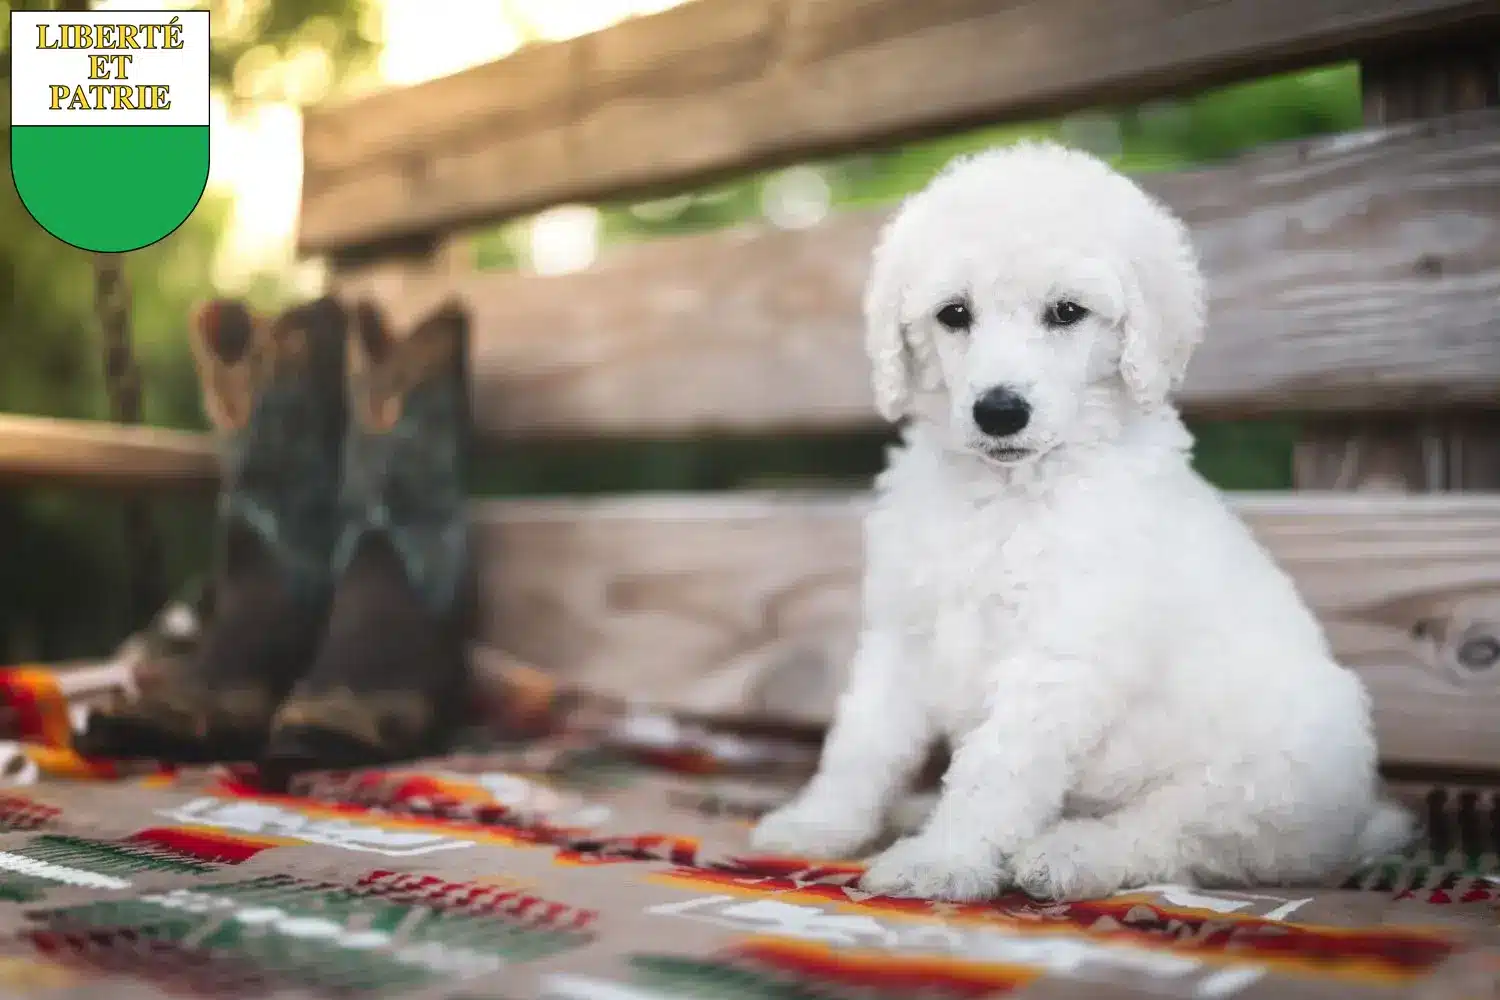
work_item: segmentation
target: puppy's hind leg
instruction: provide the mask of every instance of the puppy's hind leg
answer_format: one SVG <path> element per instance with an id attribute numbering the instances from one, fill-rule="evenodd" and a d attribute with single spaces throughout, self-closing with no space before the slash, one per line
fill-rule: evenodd
<path id="1" fill-rule="evenodd" d="M 1034 898 L 1067 901 L 1104 897 L 1123 889 L 1155 883 L 1193 884 L 1201 872 L 1223 875 L 1240 864 L 1239 851 L 1225 850 L 1237 838 L 1205 821 L 1203 794 L 1180 784 L 1157 788 L 1104 817 L 1063 819 L 1018 850 L 1011 860 L 1017 886 Z"/>

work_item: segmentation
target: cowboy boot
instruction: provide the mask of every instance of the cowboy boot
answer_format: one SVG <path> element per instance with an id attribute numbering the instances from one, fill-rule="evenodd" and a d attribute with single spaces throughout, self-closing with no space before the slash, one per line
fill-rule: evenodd
<path id="1" fill-rule="evenodd" d="M 335 299 L 325 298 L 290 309 L 273 320 L 254 316 L 241 302 L 212 302 L 199 317 L 192 346 L 207 413 L 221 440 L 221 489 L 218 501 L 212 615 L 188 656 L 164 660 L 137 700 L 110 706 L 92 717 L 79 749 L 92 756 L 149 758 L 182 763 L 255 760 L 263 749 L 272 714 L 315 655 L 331 599 L 331 556 L 338 529 L 338 472 L 346 417 L 343 372 L 348 315 Z"/>
<path id="2" fill-rule="evenodd" d="M 344 448 L 343 529 L 334 555 L 335 593 L 326 632 L 312 667 L 276 715 L 265 761 L 272 772 L 366 766 L 440 753 L 454 730 L 465 721 L 473 689 L 466 649 L 474 592 L 470 566 L 466 477 L 470 422 L 467 378 L 468 312 L 457 303 L 446 304 L 419 322 L 405 337 L 394 337 L 378 308 L 362 302 L 354 310 L 348 350 L 350 419 Z"/>

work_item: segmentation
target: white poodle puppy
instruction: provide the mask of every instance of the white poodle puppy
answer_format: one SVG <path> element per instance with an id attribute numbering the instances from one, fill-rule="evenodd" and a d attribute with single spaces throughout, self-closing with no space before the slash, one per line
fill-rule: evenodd
<path id="1" fill-rule="evenodd" d="M 938 802 L 924 829 L 876 857 L 860 883 L 869 892 L 950 900 L 981 900 L 1013 886 L 1041 898 L 1078 899 L 1161 881 L 1202 885 L 1312 881 L 1409 840 L 1411 816 L 1379 797 L 1369 698 L 1357 675 L 1339 666 L 1293 584 L 1189 462 L 1191 439 L 1169 399 L 1204 331 L 1203 281 L 1184 225 L 1131 181 L 1091 156 L 1050 144 L 1021 144 L 958 161 L 904 204 L 881 235 L 864 304 L 877 403 L 886 419 L 912 418 L 867 516 L 863 635 L 815 778 L 791 803 L 762 820 L 751 837 L 755 849 L 830 858 L 853 856 L 872 841 L 934 740 L 946 737 L 954 751 Z"/>

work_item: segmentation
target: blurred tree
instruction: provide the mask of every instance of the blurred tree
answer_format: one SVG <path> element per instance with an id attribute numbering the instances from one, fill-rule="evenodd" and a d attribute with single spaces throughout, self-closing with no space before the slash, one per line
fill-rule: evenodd
<path id="1" fill-rule="evenodd" d="M 119 498 L 29 488 L 0 493 L 0 660 L 97 654 L 108 648 L 129 628 Z M 94 308 L 94 276 L 92 256 L 51 238 L 31 221 L 10 185 L 0 185 L 0 388 L 0 411 L 102 419 L 110 414 L 103 381 L 102 345 Z M 318 99 L 365 67 L 377 48 L 371 0 L 211 0 L 214 51 L 210 62 L 216 90 L 234 108 L 248 101 L 282 100 L 300 103 Z M 142 385 L 143 419 L 149 423 L 195 429 L 203 426 L 185 337 L 190 305 L 211 293 L 213 262 L 231 210 L 226 200 L 211 190 L 185 225 L 161 243 L 128 255 L 123 262 L 132 300 L 131 325 Z M 158 523 L 169 524 L 167 561 L 173 578 L 200 565 L 205 554 L 207 510 L 201 498 L 158 501 Z M 87 0 L 15 3 L 0 0 L 0 102 L 9 109 L 9 11 L 87 8 Z M 274 280 L 258 283 L 259 298 L 274 298 L 279 290 Z M 0 143 L 8 160 L 8 129 Z"/>

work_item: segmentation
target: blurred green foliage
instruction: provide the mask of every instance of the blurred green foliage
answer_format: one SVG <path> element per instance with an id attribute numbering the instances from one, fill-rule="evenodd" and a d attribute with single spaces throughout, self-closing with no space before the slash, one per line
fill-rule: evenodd
<path id="1" fill-rule="evenodd" d="M 0 490 L 0 662 L 32 657 L 58 659 L 103 653 L 128 632 L 120 498 L 65 490 Z M 31 221 L 10 183 L 0 189 L 0 411 L 101 420 L 107 412 L 101 343 L 94 315 L 92 256 L 51 238 Z M 129 255 L 126 264 L 133 300 L 133 337 L 143 379 L 145 420 L 154 425 L 204 429 L 186 338 L 191 306 L 212 292 L 215 255 L 230 216 L 231 204 L 211 190 L 188 221 L 165 241 Z M 366 0 L 298 0 L 284 3 L 213 0 L 213 73 L 217 91 L 232 102 L 282 98 L 275 65 L 317 50 L 327 62 L 326 86 L 360 67 L 376 50 Z M 204 497 L 172 497 L 156 501 L 171 576 L 177 581 L 203 566 L 208 552 L 209 503 Z M 0 99 L 9 114 L 9 11 L 78 8 L 78 3 L 0 1 Z M 254 297 L 269 302 L 281 296 L 277 275 L 264 275 L 253 284 Z M 0 149 L 9 160 L 9 129 L 4 130 Z M 272 67 L 268 72 L 246 72 L 247 64 Z"/>
<path id="2" fill-rule="evenodd" d="M 832 210 L 887 204 L 919 186 L 954 155 L 1025 136 L 1052 135 L 1093 149 L 1132 171 L 1171 169 L 1218 160 L 1260 144 L 1356 127 L 1360 118 L 1357 69 L 1342 66 L 1225 88 L 1179 101 L 1096 111 L 1052 123 L 994 128 L 813 165 L 827 186 Z M 124 618 L 122 545 L 118 498 L 39 489 L 0 491 L 0 661 L 31 657 L 60 658 L 103 653 L 133 626 Z M 862 484 L 881 463 L 885 436 L 873 433 L 812 440 L 669 442 L 502 448 L 482 462 L 475 488 L 490 494 L 585 492 L 650 489 L 720 489 L 790 484 Z M 0 411 L 99 419 L 106 412 L 89 256 L 57 242 L 33 226 L 8 184 L 0 195 Z M 230 102 L 318 100 L 367 65 L 378 44 L 371 0 L 214 0 L 214 82 Z M 203 428 L 186 342 L 189 307 L 213 291 L 212 265 L 230 207 L 212 195 L 177 233 L 127 261 L 134 298 L 134 337 L 144 378 L 146 419 L 157 425 Z M 601 242 L 605 248 L 762 219 L 773 171 L 655 201 L 602 206 Z M 1215 481 L 1230 488 L 1277 488 L 1289 484 L 1291 423 L 1200 426 L 1199 466 Z M 186 497 L 158 501 L 174 581 L 202 569 L 208 551 L 208 498 Z M 526 266 L 528 243 L 524 219 L 475 240 L 476 262 L 483 268 Z M 285 284 L 268 274 L 254 284 L 253 296 L 267 306 L 282 300 Z M 61 3 L 0 1 L 0 49 L 6 48 L 9 9 L 48 9 Z M 0 96 L 9 107 L 7 50 Z"/>

